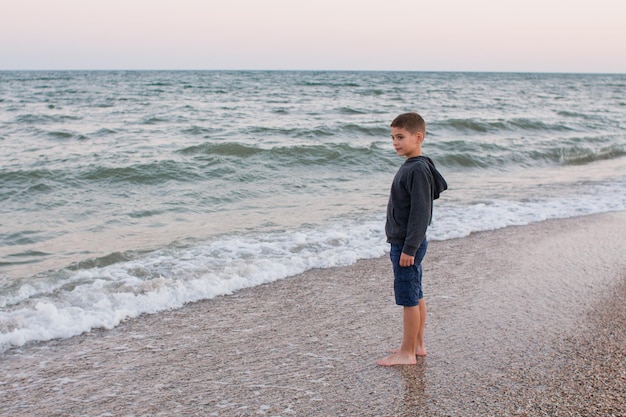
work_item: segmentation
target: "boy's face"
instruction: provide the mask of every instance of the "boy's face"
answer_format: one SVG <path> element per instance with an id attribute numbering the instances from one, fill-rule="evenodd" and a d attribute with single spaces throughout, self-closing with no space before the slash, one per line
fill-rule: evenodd
<path id="1" fill-rule="evenodd" d="M 391 127 L 391 135 L 394 148 L 399 156 L 404 156 L 408 158 L 421 155 L 421 147 L 424 137 L 422 132 L 419 132 L 412 134 L 404 128 Z"/>

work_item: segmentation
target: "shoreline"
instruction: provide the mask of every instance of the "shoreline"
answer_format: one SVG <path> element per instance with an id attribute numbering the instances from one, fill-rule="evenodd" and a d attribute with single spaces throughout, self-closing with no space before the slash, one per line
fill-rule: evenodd
<path id="1" fill-rule="evenodd" d="M 112 330 L 98 330 L 68 339 L 27 345 L 0 354 L 0 410 L 12 416 L 135 415 L 245 416 L 250 415 L 440 416 L 449 415 L 625 415 L 626 389 L 626 263 L 622 254 L 626 241 L 626 212 L 611 212 L 475 233 L 463 238 L 431 242 L 424 264 L 425 296 L 429 310 L 426 331 L 427 357 L 414 366 L 385 368 L 374 363 L 400 341 L 402 310 L 393 303 L 392 277 L 388 258 L 362 260 L 351 266 L 307 271 L 303 274 L 173 310 L 126 321 Z"/>

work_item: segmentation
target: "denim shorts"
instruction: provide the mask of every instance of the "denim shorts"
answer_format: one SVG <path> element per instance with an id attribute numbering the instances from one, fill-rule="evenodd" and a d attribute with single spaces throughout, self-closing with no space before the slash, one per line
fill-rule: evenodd
<path id="1" fill-rule="evenodd" d="M 414 260 L 414 265 L 407 267 L 400 267 L 399 262 L 403 247 L 402 245 L 391 244 L 391 249 L 390 256 L 394 272 L 394 291 L 396 303 L 398 305 L 409 307 L 418 306 L 419 300 L 423 298 L 422 285 L 422 267 L 421 263 L 426 253 L 428 242 L 424 239 L 417 251 Z"/>

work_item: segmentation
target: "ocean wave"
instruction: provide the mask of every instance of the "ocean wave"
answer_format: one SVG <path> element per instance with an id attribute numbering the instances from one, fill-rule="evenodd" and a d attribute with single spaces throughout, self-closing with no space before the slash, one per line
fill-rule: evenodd
<path id="1" fill-rule="evenodd" d="M 538 120 L 523 118 L 516 118 L 507 120 L 485 120 L 463 119 L 449 119 L 441 121 L 435 121 L 429 125 L 429 131 L 437 132 L 439 130 L 453 130 L 472 134 L 479 133 L 492 133 L 504 131 L 514 131 L 518 132 L 531 131 L 560 132 L 575 130 L 574 128 L 566 124 L 560 123 L 548 123 L 542 120 Z"/>
<path id="2" fill-rule="evenodd" d="M 63 168 L 55 161 L 49 163 L 59 166 L 54 169 L 5 169 L 0 172 L 0 180 L 3 184 L 0 197 L 7 201 L 23 201 L 40 196 L 71 190 L 92 190 L 103 186 L 108 187 L 119 184 L 161 186 L 186 183 L 191 185 L 219 181 L 225 186 L 242 182 L 261 184 L 265 181 L 274 181 L 287 175 L 293 175 L 291 170 L 306 167 L 310 176 L 317 172 L 323 175 L 328 172 L 392 173 L 401 162 L 389 144 L 385 142 L 366 143 L 360 146 L 346 143 L 305 144 L 290 146 L 265 147 L 235 142 L 207 142 L 202 144 L 185 147 L 162 159 L 153 161 L 125 159 L 95 159 L 88 165 Z M 440 166 L 455 170 L 474 169 L 488 169 L 560 165 L 583 165 L 603 160 L 616 159 L 626 156 L 626 145 L 598 143 L 588 140 L 578 139 L 567 144 L 548 142 L 542 146 L 524 147 L 522 143 L 514 147 L 508 144 L 462 140 L 429 143 L 424 151 Z M 65 138 L 75 137 L 69 134 L 60 137 Z"/>
<path id="3" fill-rule="evenodd" d="M 612 145 L 613 146 L 608 146 L 597 149 L 593 149 L 578 147 L 566 149 L 561 152 L 560 159 L 557 155 L 557 161 L 562 161 L 563 164 L 568 165 L 581 165 L 603 160 L 616 159 L 626 156 L 626 150 L 624 146 Z"/>
<path id="4" fill-rule="evenodd" d="M 75 271 L 106 267 L 112 265 L 131 261 L 137 258 L 139 254 L 133 251 L 130 251 L 125 253 L 119 252 L 115 252 L 101 257 L 91 258 L 76 262 L 67 267 L 67 271 Z"/>
<path id="5" fill-rule="evenodd" d="M 316 81 L 303 81 L 296 84 L 299 85 L 309 87 L 321 87 L 338 88 L 342 87 L 355 88 L 363 86 L 360 83 L 356 82 L 347 81 L 343 82 L 339 81 L 331 81 L 327 79 Z"/>
<path id="6" fill-rule="evenodd" d="M 277 138 L 288 138 L 317 140 L 325 138 L 338 137 L 387 137 L 389 133 L 388 128 L 384 126 L 366 126 L 355 123 L 338 123 L 308 128 L 298 127 L 273 127 L 253 126 L 244 130 L 245 134 L 251 136 L 261 136 L 268 139 Z M 358 114 L 355 110 L 352 114 Z"/>
<path id="7" fill-rule="evenodd" d="M 12 199 L 18 199 L 22 201 L 37 197 L 38 194 L 52 194 L 59 192 L 76 191 L 97 188 L 105 184 L 115 184 L 126 183 L 138 185 L 159 185 L 169 181 L 178 182 L 192 182 L 205 178 L 205 173 L 199 171 L 198 165 L 170 160 L 164 160 L 150 163 L 143 163 L 126 166 L 109 166 L 92 164 L 79 169 L 69 170 L 58 169 L 54 170 L 21 170 L 0 172 L 0 180 L 4 185 L 0 192 L 0 197 L 7 200 Z M 219 173 L 219 171 L 212 170 L 211 174 Z M 231 169 L 223 174 L 232 173 Z"/>
<path id="8" fill-rule="evenodd" d="M 82 191 L 99 193 L 112 192 L 122 184 L 133 186 L 176 186 L 174 184 L 191 184 L 192 188 L 207 182 L 214 183 L 218 181 L 226 187 L 241 182 L 257 182 L 267 181 L 271 172 L 267 169 L 259 171 L 260 167 L 279 169 L 283 167 L 340 163 L 341 155 L 337 152 L 320 151 L 309 154 L 299 162 L 293 161 L 294 155 L 287 149 L 270 151 L 237 144 L 226 144 L 222 146 L 195 147 L 185 150 L 182 155 L 192 157 L 188 159 L 175 158 L 149 162 L 134 163 L 127 161 L 128 165 L 114 160 L 103 160 L 71 169 L 24 169 L 0 171 L 0 180 L 4 186 L 0 190 L 0 198 L 14 205 L 21 204 L 49 195 L 55 198 L 46 200 L 46 207 L 58 200 L 59 204 L 67 196 Z M 148 215 L 144 210 L 128 215 L 141 217 Z M 231 190 L 229 195 L 237 196 L 236 190 Z M 242 165 L 245 159 L 251 159 L 246 166 Z M 305 153 L 305 150 L 295 151 Z"/>
<path id="9" fill-rule="evenodd" d="M 202 174 L 198 172 L 198 167 L 192 164 L 171 160 L 163 160 L 150 163 L 138 164 L 127 166 L 99 166 L 93 167 L 76 175 L 79 181 L 89 181 L 111 183 L 126 183 L 146 185 L 158 185 L 168 181 L 181 182 L 194 181 L 203 178 Z"/>
<path id="10" fill-rule="evenodd" d="M 101 128 L 96 131 L 93 134 L 94 137 L 104 137 L 116 134 L 118 133 L 118 131 L 113 129 L 105 128 Z"/>
<path id="11" fill-rule="evenodd" d="M 47 194 L 55 190 L 50 181 L 63 180 L 63 173 L 47 170 L 33 169 L 35 170 L 20 170 L 8 170 L 0 171 L 0 181 L 3 185 L 0 189 L 0 198 L 2 201 L 9 202 L 14 199 L 18 199 L 21 201 L 26 201 L 38 194 Z"/>
<path id="12" fill-rule="evenodd" d="M 385 90 L 377 88 L 366 88 L 368 89 L 364 89 L 357 91 L 357 94 L 364 96 L 380 96 L 385 94 L 386 92 Z"/>
<path id="13" fill-rule="evenodd" d="M 202 136 L 207 137 L 221 131 L 221 129 L 214 128 L 195 125 L 191 125 L 193 126 L 182 128 L 182 133 L 194 136 Z"/>
<path id="14" fill-rule="evenodd" d="M 152 81 L 154 82 L 149 82 L 145 84 L 146 86 L 153 87 L 166 87 L 175 86 L 178 84 L 167 81 Z"/>
<path id="15" fill-rule="evenodd" d="M 177 153 L 184 155 L 211 155 L 226 156 L 247 157 L 258 154 L 264 151 L 264 150 L 256 146 L 248 145 L 236 142 L 228 142 L 222 143 L 208 142 L 203 144 L 191 146 L 177 151 Z"/>
<path id="16" fill-rule="evenodd" d="M 140 123 L 140 124 L 145 125 L 155 125 L 164 123 L 169 122 L 169 120 L 165 118 L 161 117 L 153 117 L 155 116 L 144 119 Z"/>
<path id="17" fill-rule="evenodd" d="M 356 115 L 369 114 L 371 110 L 365 109 L 358 109 L 350 107 L 341 107 L 336 110 L 336 112 L 341 114 L 350 115 Z"/>
<path id="18" fill-rule="evenodd" d="M 567 148 L 557 148 L 541 151 L 528 150 L 524 152 L 503 154 L 499 153 L 460 152 L 436 156 L 436 162 L 442 166 L 453 168 L 477 168 L 492 169 L 496 167 L 506 168 L 511 167 L 527 167 L 551 165 L 583 165 L 605 160 L 626 157 L 626 152 L 623 147 L 611 146 L 601 149 Z"/>
<path id="19" fill-rule="evenodd" d="M 75 132 L 64 130 L 52 130 L 54 131 L 50 131 L 46 132 L 46 135 L 52 138 L 57 139 L 69 139 L 84 140 L 88 139 L 88 137 L 82 134 Z"/>
<path id="20" fill-rule="evenodd" d="M 267 167 L 274 167 L 313 166 L 326 167 L 331 166 L 338 170 L 344 167 L 362 165 L 369 169 L 375 170 L 382 165 L 386 171 L 390 165 L 386 162 L 391 150 L 387 149 L 381 149 L 379 145 L 375 143 L 360 147 L 355 146 L 345 143 L 331 143 L 315 145 L 306 145 L 265 148 L 240 143 L 226 142 L 224 143 L 209 143 L 188 147 L 178 151 L 181 155 L 192 156 L 227 157 L 232 158 L 252 159 L 257 163 Z"/>
<path id="21" fill-rule="evenodd" d="M 626 146 L 614 145 L 594 147 L 575 146 L 568 146 L 558 145 L 541 149 L 521 149 L 517 151 L 494 144 L 471 144 L 457 140 L 455 149 L 449 149 L 444 152 L 439 151 L 434 154 L 437 163 L 450 168 L 480 168 L 489 169 L 497 167 L 526 167 L 552 165 L 582 165 L 604 160 L 620 158 L 626 156 Z"/>
<path id="22" fill-rule="evenodd" d="M 14 122 L 16 124 L 42 124 L 59 123 L 63 123 L 69 121 L 79 121 L 83 119 L 83 116 L 61 115 L 37 114 L 23 114 L 15 117 Z"/>

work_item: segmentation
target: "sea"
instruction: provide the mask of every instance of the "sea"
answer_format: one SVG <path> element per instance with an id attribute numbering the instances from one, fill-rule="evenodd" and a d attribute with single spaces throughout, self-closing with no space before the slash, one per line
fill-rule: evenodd
<path id="1" fill-rule="evenodd" d="M 423 152 L 432 158 L 450 186 L 437 202 L 428 236 L 431 241 L 460 238 L 479 231 L 626 209 L 626 74 L 579 74 L 303 71 L 0 71 L 0 354 L 33 343 L 72 336 L 98 329 L 108 329 L 143 314 L 154 314 L 300 274 L 308 269 L 351 265 L 361 259 L 381 257 L 389 253 L 384 234 L 385 209 L 392 177 L 403 161 L 393 150 L 388 126 L 399 113 L 418 111 L 428 123 Z"/>

